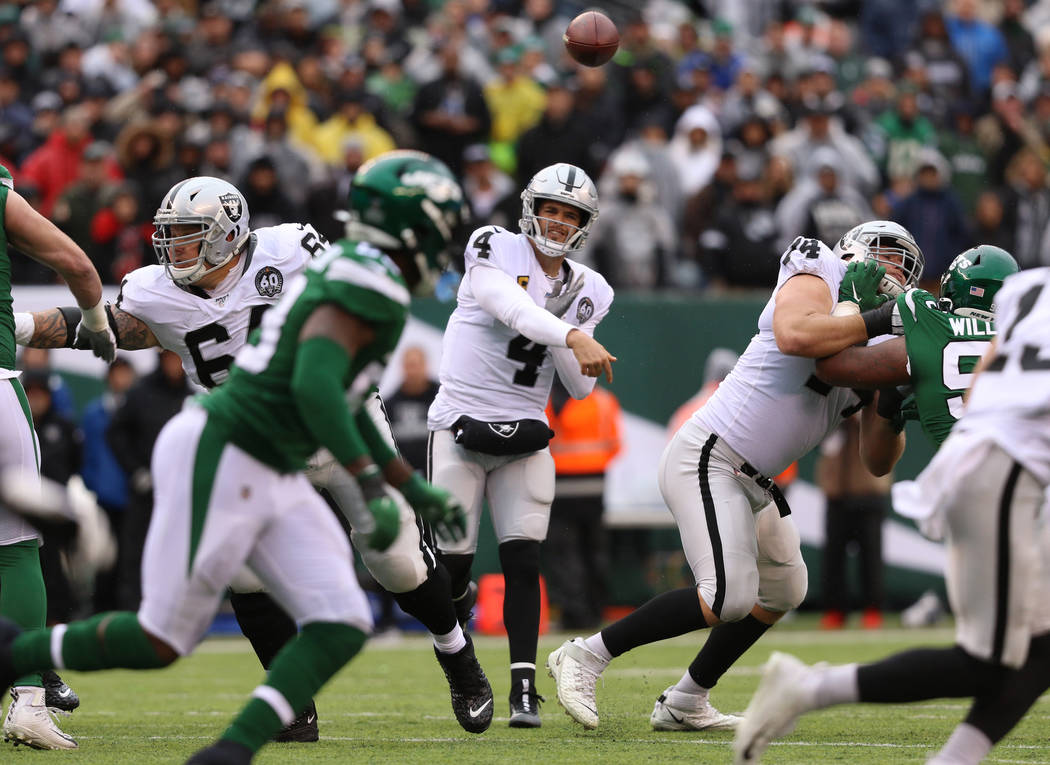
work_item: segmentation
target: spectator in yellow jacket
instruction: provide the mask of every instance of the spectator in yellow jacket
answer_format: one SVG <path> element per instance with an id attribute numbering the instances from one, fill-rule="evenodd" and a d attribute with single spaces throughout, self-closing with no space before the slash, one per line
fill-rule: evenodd
<path id="1" fill-rule="evenodd" d="M 366 110 L 364 101 L 366 97 L 365 90 L 355 90 L 342 91 L 337 97 L 338 109 L 332 116 L 318 127 L 314 133 L 314 146 L 323 160 L 329 164 L 340 164 L 343 159 L 343 149 L 348 138 L 355 137 L 361 142 L 365 161 L 369 160 L 378 155 L 396 148 L 396 143 L 389 133 L 378 125 L 373 115 Z"/>
<path id="2" fill-rule="evenodd" d="M 520 65 L 521 53 L 517 46 L 502 50 L 497 58 L 499 76 L 484 87 L 484 96 L 492 117 L 492 141 L 512 143 L 524 132 L 535 125 L 543 114 L 546 102 L 545 90 L 524 74 Z"/>

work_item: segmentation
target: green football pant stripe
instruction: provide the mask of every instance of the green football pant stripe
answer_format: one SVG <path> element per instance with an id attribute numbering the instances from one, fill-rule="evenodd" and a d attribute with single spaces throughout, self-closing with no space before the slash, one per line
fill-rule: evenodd
<path id="1" fill-rule="evenodd" d="M 46 593 L 39 560 L 39 544 L 37 540 L 28 540 L 0 547 L 0 615 L 27 629 L 36 629 L 44 626 L 46 619 Z M 17 679 L 13 684 L 17 686 L 41 686 L 40 674 L 31 673 Z"/>
<path id="2" fill-rule="evenodd" d="M 18 378 L 8 378 L 15 392 L 24 415 L 33 441 L 36 467 L 38 474 L 40 469 L 40 463 L 39 446 L 35 434 L 34 425 L 28 400 L 25 391 Z"/>
<path id="3" fill-rule="evenodd" d="M 209 418 L 205 424 L 198 441 L 193 471 L 192 500 L 190 543 L 187 571 L 191 571 L 204 526 L 217 471 L 218 464 L 227 442 L 220 434 L 217 428 Z"/>
<path id="4" fill-rule="evenodd" d="M 66 625 L 61 648 L 61 667 L 57 666 L 51 652 L 52 635 L 56 628 L 36 630 L 19 635 L 12 644 L 12 659 L 16 671 L 38 670 L 65 668 L 81 671 L 92 671 L 111 668 L 150 669 L 165 666 L 133 612 L 108 612 Z"/>
<path id="5" fill-rule="evenodd" d="M 320 688 L 360 651 L 366 639 L 365 632 L 345 624 L 331 623 L 311 623 L 303 626 L 298 636 L 289 642 L 274 659 L 264 684 L 284 697 L 295 714 L 301 713 Z M 285 726 L 272 706 L 261 698 L 251 699 L 221 738 L 238 742 L 256 752 Z"/>

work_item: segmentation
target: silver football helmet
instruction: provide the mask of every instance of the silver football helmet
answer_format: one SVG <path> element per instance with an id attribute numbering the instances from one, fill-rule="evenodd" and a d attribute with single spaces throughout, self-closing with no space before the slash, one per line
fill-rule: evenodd
<path id="1" fill-rule="evenodd" d="M 892 221 L 876 220 L 860 224 L 846 232 L 835 246 L 835 253 L 844 259 L 859 258 L 863 260 L 873 260 L 887 268 L 888 272 L 880 282 L 879 293 L 895 297 L 910 288 L 916 286 L 924 268 L 924 257 L 913 236 L 902 226 Z M 903 276 L 903 283 L 889 273 L 890 268 L 899 270 Z"/>
<path id="2" fill-rule="evenodd" d="M 249 212 L 243 195 L 232 184 L 215 177 L 195 177 L 179 182 L 168 191 L 154 217 L 155 230 L 151 240 L 159 261 L 172 280 L 179 285 L 193 284 L 205 274 L 209 267 L 223 266 L 243 249 L 249 238 Z M 180 260 L 176 249 L 199 242 L 198 254 L 194 259 Z M 191 226 L 195 229 L 187 233 L 174 234 L 173 226 Z"/>
<path id="3" fill-rule="evenodd" d="M 522 217 L 519 223 L 520 230 L 547 256 L 556 257 L 568 255 L 581 249 L 598 217 L 598 195 L 595 185 L 587 174 L 579 167 L 565 163 L 557 163 L 541 170 L 535 174 L 521 194 L 522 206 Z M 545 199 L 558 201 L 572 205 L 581 211 L 581 222 L 577 228 L 567 224 L 573 230 L 564 242 L 558 242 L 546 237 L 546 227 L 552 219 L 536 216 L 536 208 L 539 200 Z"/>

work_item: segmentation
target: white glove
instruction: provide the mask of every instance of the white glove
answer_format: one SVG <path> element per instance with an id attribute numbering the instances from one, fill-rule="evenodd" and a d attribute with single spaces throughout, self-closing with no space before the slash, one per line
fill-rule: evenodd
<path id="1" fill-rule="evenodd" d="M 98 571 L 111 568 L 116 559 L 117 547 L 106 515 L 98 505 L 94 494 L 86 488 L 80 476 L 74 475 L 65 486 L 37 475 L 35 471 L 12 465 L 0 472 L 0 500 L 9 510 L 37 527 L 51 527 L 63 532 L 71 527 L 75 528 L 69 559 L 70 574 L 75 578 L 88 578 Z"/>

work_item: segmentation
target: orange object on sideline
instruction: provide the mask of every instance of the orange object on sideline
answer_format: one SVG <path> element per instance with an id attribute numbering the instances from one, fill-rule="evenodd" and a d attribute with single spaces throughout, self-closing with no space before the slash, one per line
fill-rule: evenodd
<path id="1" fill-rule="evenodd" d="M 549 401 L 545 412 L 555 435 L 550 442 L 550 451 L 554 459 L 557 475 L 583 475 L 604 473 L 608 464 L 620 450 L 620 437 L 619 430 L 620 406 L 614 394 L 596 386 L 593 391 L 582 400 L 569 399 L 559 412 L 555 413 Z"/>
<path id="2" fill-rule="evenodd" d="M 504 579 L 503 574 L 483 574 L 478 581 L 479 590 L 477 603 L 475 607 L 476 629 L 479 633 L 487 635 L 506 635 L 503 619 L 504 589 Z M 545 581 L 541 574 L 539 581 L 540 587 L 540 611 L 539 634 L 546 634 L 549 629 L 549 609 Z"/>

